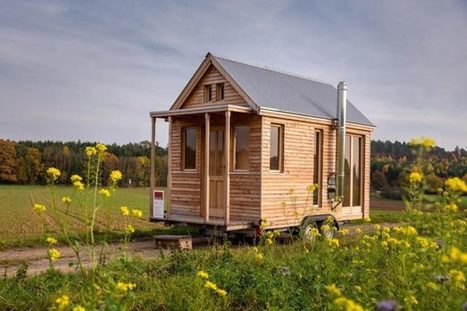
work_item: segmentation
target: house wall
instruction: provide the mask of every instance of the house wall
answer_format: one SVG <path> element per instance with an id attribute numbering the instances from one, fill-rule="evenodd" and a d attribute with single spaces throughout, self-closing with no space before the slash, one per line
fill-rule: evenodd
<path id="1" fill-rule="evenodd" d="M 336 171 L 336 131 L 332 129 L 332 121 L 324 120 L 313 120 L 293 119 L 277 116 L 263 116 L 262 121 L 262 192 L 261 217 L 268 219 L 271 228 L 296 225 L 301 221 L 304 215 L 315 214 L 334 214 L 337 219 L 348 219 L 362 217 L 361 211 L 349 213 L 349 208 L 339 208 L 331 210 L 332 202 L 327 199 L 327 182 L 329 174 Z M 313 209 L 309 193 L 306 189 L 308 185 L 313 184 L 313 171 L 314 161 L 313 157 L 314 145 L 314 133 L 317 128 L 323 131 L 322 171 L 321 206 Z M 270 133 L 271 123 L 284 125 L 284 168 L 282 173 L 269 171 Z M 366 129 L 356 128 L 349 126 L 347 130 L 350 133 L 364 135 L 364 159 L 363 201 L 364 216 L 369 214 L 369 185 L 370 153 L 370 130 Z"/>
<path id="2" fill-rule="evenodd" d="M 233 87 L 221 74 L 212 64 L 207 70 L 201 79 L 194 88 L 189 96 L 186 100 L 182 105 L 182 109 L 185 108 L 192 108 L 198 106 L 202 106 L 211 105 L 216 103 L 235 104 L 242 104 L 246 105 L 245 101 L 242 98 L 235 90 Z M 224 83 L 224 100 L 219 102 L 215 102 L 216 96 L 216 83 Z M 204 85 L 212 84 L 212 94 L 213 102 L 207 103 L 204 102 Z"/>

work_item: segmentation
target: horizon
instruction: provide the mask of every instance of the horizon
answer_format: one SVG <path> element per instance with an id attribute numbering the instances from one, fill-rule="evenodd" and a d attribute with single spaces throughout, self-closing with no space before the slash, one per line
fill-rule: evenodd
<path id="1" fill-rule="evenodd" d="M 150 139 L 150 111 L 165 110 L 170 107 L 208 52 L 244 63 L 264 67 L 337 85 L 338 81 L 346 81 L 349 88 L 349 100 L 376 125 L 373 140 L 408 141 L 413 137 L 430 136 L 444 149 L 466 148 L 467 127 L 461 126 L 467 118 L 467 112 L 462 82 L 467 68 L 467 24 L 467 6 L 465 2 L 453 0 L 441 2 L 426 1 L 374 3 L 370 1 L 313 3 L 300 1 L 257 2 L 241 1 L 234 3 L 211 1 L 195 4 L 186 1 L 162 2 L 140 2 L 136 5 L 110 2 L 66 3 L 51 0 L 41 3 L 32 1 L 4 2 L 0 14 L 0 89 L 1 97 L 0 132 L 2 137 L 14 140 L 96 141 L 122 143 Z M 167 145 L 167 123 L 157 122 L 157 139 L 163 147 Z"/>

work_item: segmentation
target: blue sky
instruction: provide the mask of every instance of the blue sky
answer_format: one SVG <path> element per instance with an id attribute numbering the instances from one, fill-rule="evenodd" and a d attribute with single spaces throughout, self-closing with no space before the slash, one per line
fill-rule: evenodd
<path id="1" fill-rule="evenodd" d="M 123 143 L 150 139 L 149 111 L 168 109 L 208 51 L 217 55 L 256 65 L 262 65 L 310 77 L 336 85 L 338 81 L 345 80 L 349 86 L 349 98 L 377 127 L 374 139 L 406 140 L 423 135 L 435 138 L 440 146 L 452 149 L 457 145 L 467 148 L 467 101 L 466 97 L 467 69 L 467 3 L 460 1 L 235 1 L 0 1 L 0 137 L 14 139 L 86 140 Z M 164 146 L 167 140 L 167 127 L 160 121 L 157 137 Z"/>

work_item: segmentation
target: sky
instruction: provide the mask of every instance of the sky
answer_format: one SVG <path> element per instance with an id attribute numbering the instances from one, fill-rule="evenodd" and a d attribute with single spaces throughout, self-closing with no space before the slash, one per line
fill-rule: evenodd
<path id="1" fill-rule="evenodd" d="M 168 110 L 208 52 L 223 57 L 306 76 L 335 85 L 340 81 L 345 80 L 349 87 L 348 97 L 376 126 L 373 139 L 408 141 L 411 137 L 430 136 L 443 148 L 467 147 L 467 1 L 438 0 L 344 1 L 254 1 L 250 0 L 220 1 L 20 1 L 0 0 L 0 138 L 16 140 L 74 140 L 124 143 L 150 140 L 150 111 Z M 157 138 L 164 147 L 167 142 L 167 125 L 160 120 L 157 130 Z"/>

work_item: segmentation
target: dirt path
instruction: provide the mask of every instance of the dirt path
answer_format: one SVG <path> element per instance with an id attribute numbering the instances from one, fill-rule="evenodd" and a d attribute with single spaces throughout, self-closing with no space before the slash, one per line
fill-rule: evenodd
<path id="1" fill-rule="evenodd" d="M 43 247 L 30 248 L 12 249 L 0 252 L 0 274 L 12 278 L 26 263 L 28 275 L 35 275 L 45 271 L 49 268 L 49 262 L 47 252 L 49 248 Z M 155 248 L 154 240 L 132 241 L 128 246 L 127 254 L 133 257 L 147 259 L 153 259 L 160 256 L 161 250 Z M 55 269 L 66 273 L 75 271 L 77 261 L 73 251 L 70 247 L 62 246 L 57 248 L 62 256 L 54 263 Z M 114 243 L 103 247 L 102 250 L 106 260 L 110 260 L 122 255 L 122 250 L 123 244 L 119 243 Z M 350 235 L 355 235 L 357 228 L 365 232 L 373 232 L 373 224 L 359 224 L 357 225 L 352 224 L 342 226 L 349 230 Z M 210 238 L 193 238 L 193 244 L 195 248 L 206 246 Z M 81 253 L 83 265 L 90 268 L 90 261 L 87 255 L 89 252 L 84 248 Z M 389 223 L 381 223 L 381 227 L 393 227 L 397 224 Z M 102 248 L 98 247 L 96 251 L 100 252 Z M 163 252 L 168 252 L 168 250 L 163 250 Z"/>

